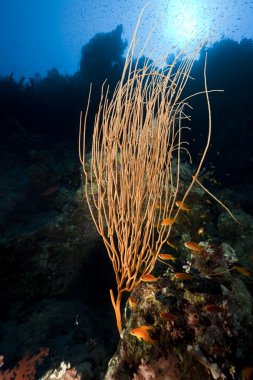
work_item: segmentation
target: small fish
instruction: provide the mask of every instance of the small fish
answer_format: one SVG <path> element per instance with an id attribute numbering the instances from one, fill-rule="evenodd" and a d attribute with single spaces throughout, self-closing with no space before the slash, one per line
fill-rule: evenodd
<path id="1" fill-rule="evenodd" d="M 253 367 L 247 367 L 243 368 L 241 372 L 241 376 L 242 380 L 251 380 L 253 375 Z"/>
<path id="2" fill-rule="evenodd" d="M 216 185 L 220 185 L 222 184 L 218 181 L 212 178 L 212 179 L 209 180 L 210 182 Z"/>
<path id="3" fill-rule="evenodd" d="M 185 241 L 184 246 L 187 248 L 192 251 L 196 252 L 201 253 L 203 252 L 203 248 L 202 248 L 196 243 L 189 241 L 187 242 L 186 243 Z"/>
<path id="4" fill-rule="evenodd" d="M 177 248 L 172 242 L 168 241 L 167 240 L 167 244 L 172 248 L 176 250 L 177 250 Z"/>
<path id="5" fill-rule="evenodd" d="M 156 209 L 164 210 L 164 206 L 159 202 L 157 202 L 155 206 L 156 206 Z"/>
<path id="6" fill-rule="evenodd" d="M 173 218 L 168 218 L 164 219 L 161 223 L 161 225 L 165 226 L 169 226 L 167 225 L 171 226 L 174 222 L 176 220 Z"/>
<path id="7" fill-rule="evenodd" d="M 54 185 L 50 186 L 45 190 L 41 193 L 42 198 L 43 197 L 46 197 L 54 193 L 59 189 L 59 185 Z"/>
<path id="8" fill-rule="evenodd" d="M 199 235 L 203 236 L 205 232 L 204 228 L 202 227 L 200 227 L 197 232 Z"/>
<path id="9" fill-rule="evenodd" d="M 223 346 L 221 347 L 217 346 L 213 346 L 210 348 L 210 352 L 214 355 L 221 355 L 225 353 L 229 352 L 229 351 L 231 347 L 231 345 L 227 346 Z"/>
<path id="10" fill-rule="evenodd" d="M 167 312 L 162 312 L 159 314 L 161 318 L 167 321 L 172 322 L 176 321 L 178 318 L 178 317 L 171 313 L 166 311 Z"/>
<path id="11" fill-rule="evenodd" d="M 160 259 L 165 260 L 170 260 L 174 262 L 177 260 L 173 255 L 164 253 L 160 253 L 158 256 Z"/>
<path id="12" fill-rule="evenodd" d="M 0 369 L 4 364 L 4 355 L 0 355 Z"/>
<path id="13" fill-rule="evenodd" d="M 236 270 L 243 275 L 247 277 L 249 277 L 251 274 L 247 269 L 241 266 L 235 266 L 231 269 L 235 269 Z"/>
<path id="14" fill-rule="evenodd" d="M 154 276 L 150 274 L 145 274 L 147 275 L 143 275 L 141 278 L 141 281 L 146 282 L 154 282 L 159 281 L 157 280 L 159 279 Z"/>
<path id="15" fill-rule="evenodd" d="M 205 202 L 209 204 L 212 205 L 212 201 L 208 199 L 204 200 L 207 201 Z"/>
<path id="16" fill-rule="evenodd" d="M 130 296 L 128 299 L 129 306 L 133 309 L 137 307 L 137 302 L 135 298 Z"/>
<path id="17" fill-rule="evenodd" d="M 186 203 L 180 201 L 176 201 L 175 203 L 177 207 L 184 211 L 186 211 L 188 214 L 191 210 L 191 208 L 185 204 Z"/>
<path id="18" fill-rule="evenodd" d="M 209 305 L 205 305 L 203 308 L 205 312 L 214 313 L 222 312 L 225 310 L 222 307 L 214 304 L 207 304 Z"/>
<path id="19" fill-rule="evenodd" d="M 178 273 L 174 273 L 174 277 L 178 278 L 176 279 L 189 280 L 193 278 L 191 275 L 190 275 L 186 273 L 182 272 L 176 272 Z"/>
<path id="20" fill-rule="evenodd" d="M 136 337 L 137 337 L 138 340 L 143 340 L 147 343 L 152 344 L 150 345 L 154 345 L 158 342 L 157 341 L 151 338 L 148 332 L 148 330 L 153 330 L 154 328 L 150 326 L 146 326 L 145 325 L 141 326 L 131 330 L 130 333 L 132 335 Z"/>

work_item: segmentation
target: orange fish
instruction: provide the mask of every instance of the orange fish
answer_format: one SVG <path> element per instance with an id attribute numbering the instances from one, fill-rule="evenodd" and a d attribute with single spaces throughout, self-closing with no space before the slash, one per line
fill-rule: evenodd
<path id="1" fill-rule="evenodd" d="M 132 335 L 136 337 L 137 337 L 138 340 L 143 340 L 147 343 L 152 344 L 150 345 L 154 345 L 158 342 L 157 341 L 151 338 L 148 332 L 148 330 L 153 330 L 154 328 L 150 326 L 146 326 L 145 325 L 141 326 L 131 330 L 130 333 Z"/>
<path id="2" fill-rule="evenodd" d="M 202 227 L 200 227 L 197 232 L 198 234 L 202 236 L 205 232 L 204 228 Z"/>
<path id="3" fill-rule="evenodd" d="M 161 225 L 166 226 L 170 226 L 174 223 L 175 219 L 173 218 L 168 218 L 164 219 L 161 223 Z"/>
<path id="4" fill-rule="evenodd" d="M 177 279 L 188 280 L 192 279 L 193 277 L 190 275 L 186 273 L 182 272 L 176 272 L 178 273 L 174 273 L 174 275 Z"/>
<path id="5" fill-rule="evenodd" d="M 242 380 L 252 380 L 253 374 L 253 367 L 247 367 L 243 368 L 241 372 L 241 376 Z"/>
<path id="6" fill-rule="evenodd" d="M 160 253 L 158 256 L 160 259 L 165 260 L 170 260 L 174 262 L 177 260 L 173 255 L 164 253 Z"/>
<path id="7" fill-rule="evenodd" d="M 4 364 L 4 355 L 0 355 L 0 369 Z"/>
<path id="8" fill-rule="evenodd" d="M 175 203 L 177 207 L 184 211 L 186 211 L 188 214 L 190 210 L 191 212 L 191 208 L 188 207 L 190 206 L 187 206 L 184 202 L 178 201 L 175 202 Z"/>
<path id="9" fill-rule="evenodd" d="M 213 346 L 210 348 L 210 352 L 214 355 L 221 355 L 227 352 L 229 352 L 229 351 L 231 347 L 231 345 L 227 346 L 223 346 L 221 347 L 217 346 Z"/>
<path id="10" fill-rule="evenodd" d="M 203 308 L 205 312 L 213 313 L 222 312 L 225 310 L 220 306 L 213 304 L 207 304 L 209 305 L 205 305 Z"/>
<path id="11" fill-rule="evenodd" d="M 128 301 L 129 305 L 132 309 L 137 307 L 137 302 L 135 298 L 130 296 L 128 299 Z"/>
<path id="12" fill-rule="evenodd" d="M 245 268 L 240 266 L 235 266 L 231 269 L 234 269 L 241 273 L 243 275 L 247 277 L 248 277 L 252 274 Z"/>
<path id="13" fill-rule="evenodd" d="M 188 241 L 189 242 L 185 242 L 184 245 L 184 246 L 192 251 L 196 252 L 201 253 L 203 252 L 203 248 L 202 248 L 196 243 Z"/>
<path id="14" fill-rule="evenodd" d="M 145 274 L 147 275 L 143 275 L 141 278 L 141 281 L 148 282 L 154 282 L 159 281 L 157 280 L 159 279 L 154 276 L 150 274 Z"/>
<path id="15" fill-rule="evenodd" d="M 162 312 L 159 314 L 161 318 L 167 321 L 172 322 L 176 321 L 179 318 L 173 314 L 169 312 Z"/>
<path id="16" fill-rule="evenodd" d="M 172 248 L 176 250 L 177 250 L 177 248 L 172 242 L 168 241 L 167 240 L 167 244 Z"/>

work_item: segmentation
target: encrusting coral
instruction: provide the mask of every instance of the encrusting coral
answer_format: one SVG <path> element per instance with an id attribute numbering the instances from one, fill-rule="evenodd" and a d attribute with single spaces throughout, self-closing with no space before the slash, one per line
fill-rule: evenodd
<path id="1" fill-rule="evenodd" d="M 170 379 L 174 380 L 183 379 L 235 379 L 242 369 L 241 364 L 247 361 L 248 356 L 252 349 L 253 336 L 252 331 L 253 317 L 251 312 L 252 306 L 252 298 L 243 282 L 243 275 L 233 270 L 223 270 L 231 266 L 228 257 L 223 254 L 223 249 L 210 242 L 205 242 L 202 253 L 191 255 L 186 266 L 184 259 L 186 255 L 183 250 L 177 257 L 177 265 L 173 263 L 174 269 L 170 268 L 153 283 L 142 283 L 131 293 L 131 299 L 136 301 L 133 308 L 128 301 L 125 312 L 125 328 L 123 332 L 123 337 L 113 360 L 109 364 L 106 380 L 121 379 L 121 374 L 125 373 L 125 379 L 158 379 L 163 380 Z M 137 339 L 131 334 L 131 330 L 137 326 L 149 326 L 153 328 L 149 330 L 151 338 L 157 342 L 153 345 L 142 338 Z M 189 280 L 182 280 L 175 278 L 174 273 L 180 268 L 189 272 L 193 278 Z"/>

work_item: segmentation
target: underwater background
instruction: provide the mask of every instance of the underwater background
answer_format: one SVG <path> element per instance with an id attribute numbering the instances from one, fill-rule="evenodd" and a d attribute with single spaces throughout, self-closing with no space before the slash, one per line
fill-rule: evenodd
<path id="1" fill-rule="evenodd" d="M 184 93 L 185 97 L 204 90 L 204 60 L 207 52 L 207 89 L 221 89 L 225 92 L 210 93 L 212 120 L 211 144 L 200 175 L 202 183 L 233 212 L 240 224 L 235 222 L 221 205 L 198 187 L 186 201 L 192 211 L 182 214 L 171 240 L 178 250 L 170 247 L 163 253 L 173 253 L 177 259 L 174 270 L 180 272 L 187 262 L 193 266 L 194 280 L 172 284 L 169 291 L 164 292 L 171 274 L 159 261 L 154 270 L 155 277 L 162 276 L 160 283 L 142 284 L 132 297 L 138 301 L 138 308 L 127 305 L 123 313 L 126 329 L 145 322 L 157 328 L 152 337 L 161 343 L 154 348 L 127 335 L 120 344 L 109 293 L 116 286 L 113 271 L 105 247 L 89 213 L 83 190 L 84 177 L 78 154 L 78 138 L 80 111 L 85 111 L 91 82 L 92 90 L 87 125 L 87 156 L 89 160 L 94 122 L 104 81 L 110 85 L 110 96 L 121 77 L 127 51 L 138 16 L 145 2 L 121 0 L 98 1 L 50 1 L 12 0 L 0 6 L 0 379 L 14 379 L 22 366 L 27 378 L 46 379 L 198 379 L 250 379 L 253 375 L 253 322 L 252 307 L 253 285 L 253 72 L 253 1 L 230 1 L 158 0 L 149 3 L 140 23 L 140 45 L 155 24 L 155 29 L 151 39 L 150 60 L 159 58 L 159 46 L 169 52 L 166 57 L 167 65 L 190 40 L 208 38 L 194 64 Z M 200 160 L 207 138 L 208 116 L 205 96 L 199 95 L 190 99 L 190 130 L 183 132 L 188 144 L 193 164 L 184 156 L 182 181 L 190 176 Z M 186 241 L 203 242 L 204 258 L 195 257 L 184 245 Z M 117 349 L 118 370 L 107 372 L 108 363 Z M 178 351 L 167 351 L 168 342 L 173 342 Z M 209 277 L 211 269 L 225 275 Z M 170 304 L 172 315 L 162 314 Z M 187 348 L 191 359 L 180 348 Z M 152 356 L 159 365 L 152 365 Z"/>

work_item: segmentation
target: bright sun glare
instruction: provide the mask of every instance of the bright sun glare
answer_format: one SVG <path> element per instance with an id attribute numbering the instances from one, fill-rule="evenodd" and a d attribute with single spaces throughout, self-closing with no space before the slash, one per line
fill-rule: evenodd
<path id="1" fill-rule="evenodd" d="M 202 33 L 208 33 L 208 25 L 207 18 L 203 18 L 201 2 L 198 1 L 177 0 L 169 2 L 168 12 L 166 20 L 166 32 L 171 35 L 175 42 L 175 43 L 179 45 L 184 44 L 193 39 L 197 36 Z"/>

